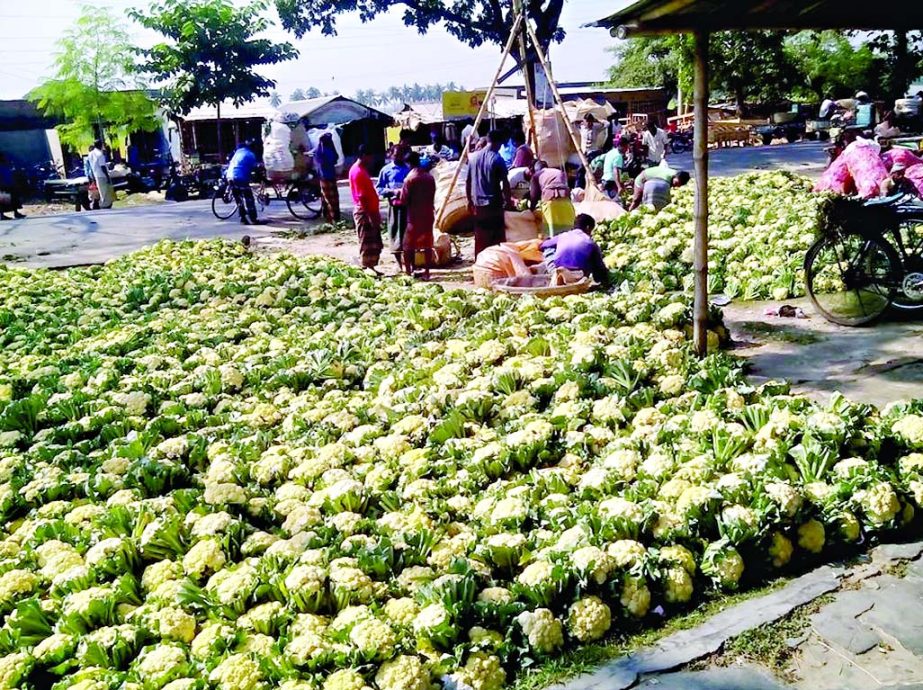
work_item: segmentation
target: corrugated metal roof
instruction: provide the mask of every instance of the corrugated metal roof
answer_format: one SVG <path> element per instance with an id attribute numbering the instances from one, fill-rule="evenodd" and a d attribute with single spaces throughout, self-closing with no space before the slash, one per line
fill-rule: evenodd
<path id="1" fill-rule="evenodd" d="M 270 119 L 277 113 L 276 109 L 265 103 L 247 103 L 241 106 L 235 106 L 231 103 L 222 103 L 221 108 L 221 120 L 262 119 Z M 213 104 L 192 109 L 189 113 L 182 117 L 185 121 L 204 121 L 217 119 L 217 109 Z"/>
<path id="2" fill-rule="evenodd" d="M 590 25 L 610 28 L 615 32 L 624 27 L 622 34 L 634 32 L 639 33 L 680 32 L 697 30 L 790 29 L 840 29 L 917 30 L 923 27 L 923 3 L 917 1 L 897 3 L 888 8 L 877 7 L 872 4 L 850 0 L 625 0 L 614 4 L 614 13 Z"/>

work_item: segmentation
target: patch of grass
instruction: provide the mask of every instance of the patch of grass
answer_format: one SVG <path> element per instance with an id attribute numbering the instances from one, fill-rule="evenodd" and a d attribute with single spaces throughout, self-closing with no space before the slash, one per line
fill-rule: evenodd
<path id="1" fill-rule="evenodd" d="M 727 643 L 719 654 L 709 659 L 699 662 L 698 666 L 727 666 L 745 662 L 760 665 L 770 670 L 787 681 L 794 681 L 789 665 L 798 648 L 793 642 L 804 636 L 810 625 L 810 618 L 824 606 L 834 600 L 833 593 L 820 596 L 811 602 L 792 611 L 788 616 L 773 623 L 747 631 Z"/>
<path id="2" fill-rule="evenodd" d="M 603 664 L 614 659 L 653 645 L 671 634 L 696 627 L 723 610 L 744 601 L 765 595 L 789 583 L 790 577 L 781 577 L 760 587 L 731 594 L 721 593 L 710 598 L 691 610 L 665 619 L 660 626 L 640 628 L 634 631 L 617 632 L 602 641 L 573 649 L 521 675 L 512 686 L 513 690 L 542 690 L 548 686 L 596 669 Z"/>
<path id="3" fill-rule="evenodd" d="M 767 339 L 796 344 L 811 344 L 823 340 L 823 336 L 813 332 L 792 328 L 782 325 L 777 325 L 759 321 L 746 321 L 739 324 L 740 329 L 750 335 L 761 336 Z"/>

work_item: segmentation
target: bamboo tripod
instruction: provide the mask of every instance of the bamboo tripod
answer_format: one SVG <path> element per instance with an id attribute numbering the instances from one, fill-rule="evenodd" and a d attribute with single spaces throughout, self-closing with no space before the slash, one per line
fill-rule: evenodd
<path id="1" fill-rule="evenodd" d="M 569 138 L 577 153 L 584 168 L 589 170 L 589 164 L 573 126 L 568 117 L 552 73 L 549 61 L 544 53 L 533 29 L 527 19 L 521 4 L 504 50 L 499 65 L 477 115 L 473 127 L 477 132 L 498 85 L 498 81 L 503 71 L 506 61 L 518 39 L 521 58 L 524 66 L 526 53 L 525 36 L 531 41 L 547 78 L 554 98 L 554 104 L 564 123 Z M 467 163 L 470 153 L 470 139 L 465 143 L 457 166 L 452 177 L 448 192 L 443 200 L 436 218 L 436 227 L 441 227 L 444 214 L 451 198 L 463 166 Z M 528 114 L 535 143 L 535 156 L 540 157 L 537 133 L 535 126 L 531 88 L 527 74 L 525 77 L 528 106 Z M 587 174 L 587 186 L 597 192 L 595 180 Z"/>

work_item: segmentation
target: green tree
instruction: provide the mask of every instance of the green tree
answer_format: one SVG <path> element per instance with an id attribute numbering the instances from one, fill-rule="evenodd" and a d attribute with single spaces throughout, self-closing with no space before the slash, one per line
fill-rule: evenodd
<path id="1" fill-rule="evenodd" d="M 317 87 L 310 87 L 305 94 L 308 99 L 318 98 L 324 95 Z"/>
<path id="2" fill-rule="evenodd" d="M 300 37 L 314 28 L 319 28 L 324 35 L 336 35 L 338 15 L 357 12 L 363 21 L 370 21 L 379 15 L 394 9 L 402 9 L 404 23 L 424 34 L 435 25 L 442 24 L 451 35 L 474 48 L 486 43 L 505 44 L 514 21 L 513 0 L 448 0 L 444 1 L 426 0 L 274 0 L 284 28 Z M 528 0 L 525 4 L 539 41 L 545 47 L 564 38 L 564 32 L 559 23 L 564 0 Z"/>
<path id="3" fill-rule="evenodd" d="M 270 95 L 270 105 L 275 108 L 277 108 L 281 105 L 282 101 L 281 95 L 276 91 L 272 91 Z"/>
<path id="4" fill-rule="evenodd" d="M 154 4 L 147 13 L 132 9 L 129 15 L 143 26 L 164 36 L 167 40 L 139 52 L 144 58 L 141 69 L 152 75 L 155 81 L 168 85 L 167 95 L 170 106 L 179 114 L 188 113 L 192 108 L 211 103 L 217 107 L 219 157 L 223 157 L 221 134 L 220 104 L 227 100 L 238 106 L 269 94 L 276 82 L 259 74 L 255 68 L 295 58 L 298 53 L 289 42 L 278 43 L 256 36 L 271 26 L 264 14 L 268 7 L 268 0 L 256 0 L 238 8 L 231 0 L 163 0 Z"/>
<path id="5" fill-rule="evenodd" d="M 717 32 L 712 35 L 710 60 L 711 88 L 716 95 L 723 95 L 734 99 L 739 111 L 743 111 L 748 98 L 766 101 L 779 100 L 785 96 L 793 79 L 793 72 L 784 50 L 784 34 L 780 32 L 760 31 L 756 32 Z M 692 44 L 689 37 L 681 35 L 630 39 L 615 46 L 612 50 L 616 62 L 610 69 L 610 80 L 613 86 L 624 87 L 657 86 L 691 95 L 692 87 Z"/>
<path id="6" fill-rule="evenodd" d="M 290 96 L 290 101 L 298 101 L 305 100 L 306 98 L 305 92 L 301 89 L 297 87 Z"/>
<path id="7" fill-rule="evenodd" d="M 156 130 L 159 125 L 155 104 L 148 96 L 133 70 L 131 45 L 124 25 L 109 9 L 82 6 L 80 17 L 57 42 L 58 53 L 55 60 L 55 75 L 27 95 L 44 113 L 62 118 L 67 122 L 57 127 L 61 142 L 82 151 L 97 137 L 102 137 L 117 148 L 131 132 Z"/>
<path id="8" fill-rule="evenodd" d="M 862 87 L 875 97 L 890 101 L 904 97 L 908 88 L 923 68 L 923 31 L 890 32 L 878 31 L 865 36 L 867 44 L 879 60 L 879 76 L 875 83 L 879 85 L 877 89 L 872 86 Z"/>
<path id="9" fill-rule="evenodd" d="M 851 96 L 859 88 L 871 83 L 876 69 L 876 58 L 868 45 L 854 46 L 843 33 L 836 31 L 802 31 L 787 37 L 784 46 L 787 58 L 800 78 L 793 85 L 791 96 L 796 100 L 821 101 L 831 92 L 841 98 Z"/>

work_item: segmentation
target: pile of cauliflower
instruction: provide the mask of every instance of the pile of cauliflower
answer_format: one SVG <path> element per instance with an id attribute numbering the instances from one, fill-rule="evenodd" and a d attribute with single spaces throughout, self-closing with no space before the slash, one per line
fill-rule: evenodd
<path id="1" fill-rule="evenodd" d="M 711 179 L 710 193 L 709 250 L 709 290 L 744 300 L 770 299 L 779 301 L 805 294 L 803 267 L 804 256 L 818 235 L 820 196 L 811 193 L 812 183 L 806 178 L 782 170 Z M 644 207 L 602 225 L 596 232 L 604 253 L 606 263 L 618 278 L 652 291 L 692 289 L 694 189 L 689 187 L 675 191 L 672 204 L 658 213 Z"/>
<path id="2" fill-rule="evenodd" d="M 708 597 L 797 569 L 908 524 L 923 500 L 923 403 L 905 404 L 881 412 L 837 397 L 825 407 L 788 395 L 784 385 L 747 386 L 735 361 L 717 350 L 701 361 L 689 349 L 688 306 L 681 295 L 641 290 L 540 301 L 450 290 L 401 278 L 382 280 L 328 259 L 251 255 L 234 243 L 163 243 L 103 266 L 59 272 L 0 269 L 0 589 L 0 688 L 47 687 L 92 690 L 429 690 L 440 686 L 498 690 L 532 665 L 572 647 L 640 628 Z"/>

